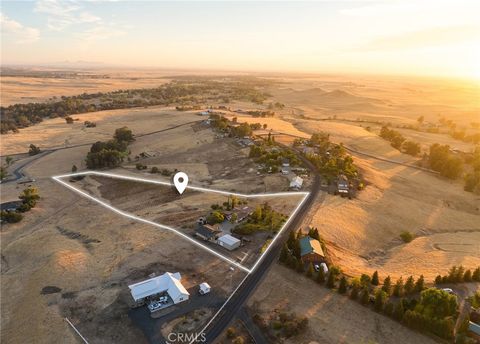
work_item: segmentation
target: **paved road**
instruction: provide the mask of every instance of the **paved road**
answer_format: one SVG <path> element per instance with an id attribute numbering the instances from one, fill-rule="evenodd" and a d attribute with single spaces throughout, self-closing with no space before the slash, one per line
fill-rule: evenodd
<path id="1" fill-rule="evenodd" d="M 224 306 L 222 310 L 210 325 L 205 329 L 206 339 L 206 343 L 213 343 L 216 338 L 220 335 L 229 324 L 259 284 L 267 274 L 272 265 L 278 258 L 281 249 L 290 231 L 298 229 L 310 209 L 315 202 L 319 194 L 324 198 L 326 194 L 320 191 L 320 176 L 313 165 L 306 159 L 300 156 L 305 164 L 314 174 L 314 179 L 310 193 L 294 217 L 291 218 L 285 229 L 280 235 L 278 239 L 271 246 L 268 252 L 264 255 L 254 271 L 249 274 L 237 291 L 227 302 Z"/>

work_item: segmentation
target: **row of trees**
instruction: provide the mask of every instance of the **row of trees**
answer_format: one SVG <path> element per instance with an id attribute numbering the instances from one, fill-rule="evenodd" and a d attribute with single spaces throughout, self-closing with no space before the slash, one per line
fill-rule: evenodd
<path id="1" fill-rule="evenodd" d="M 386 126 L 382 126 L 380 133 L 380 137 L 390 142 L 391 146 L 409 155 L 416 156 L 420 153 L 421 149 L 420 144 L 416 142 L 407 140 L 401 133 L 395 130 L 391 129 Z"/>
<path id="2" fill-rule="evenodd" d="M 462 266 L 453 266 L 449 271 L 447 275 L 441 276 L 443 275 L 437 275 L 435 279 L 435 285 L 439 285 L 447 283 L 459 283 L 477 281 L 475 282 L 480 282 L 480 267 L 477 267 L 473 272 L 469 269 L 466 269 Z"/>
<path id="3" fill-rule="evenodd" d="M 434 288 L 426 289 L 424 277 L 420 276 L 416 281 L 413 276 L 409 276 L 405 281 L 401 277 L 394 282 L 388 275 L 381 284 L 377 270 L 371 276 L 363 273 L 360 277 L 349 278 L 343 274 L 339 267 L 331 266 L 329 273 L 325 274 L 321 267 L 317 273 L 310 262 L 307 267 L 300 259 L 298 238 L 302 235 L 291 232 L 280 254 L 280 262 L 314 280 L 319 284 L 337 290 L 340 294 L 347 295 L 353 300 L 357 300 L 362 304 L 397 320 L 409 327 L 421 331 L 429 332 L 446 339 L 453 339 L 457 302 L 456 297 L 442 290 Z M 449 273 L 449 280 L 456 281 L 465 281 L 474 280 L 473 276 L 480 275 L 480 267 L 472 274 L 461 268 L 453 267 Z M 317 231 L 311 228 L 308 235 L 320 239 Z"/>
<path id="4" fill-rule="evenodd" d="M 240 79 L 231 78 L 220 81 L 209 78 L 199 78 L 186 81 L 181 78 L 155 88 L 120 90 L 105 93 L 101 92 L 66 97 L 62 96 L 60 100 L 43 103 L 16 104 L 5 107 L 0 107 L 0 117 L 2 118 L 0 130 L 2 134 L 12 131 L 16 132 L 20 128 L 24 128 L 40 122 L 46 118 L 65 117 L 81 113 L 115 109 L 129 108 L 143 106 L 180 104 L 210 101 L 212 102 L 236 100 L 242 100 L 262 103 L 270 95 L 257 89 L 261 82 L 257 80 L 244 81 Z"/>
<path id="5" fill-rule="evenodd" d="M 90 150 L 87 154 L 86 161 L 87 168 L 94 169 L 108 167 L 110 168 L 118 166 L 128 155 L 127 149 L 129 144 L 134 141 L 133 134 L 131 130 L 126 127 L 116 129 L 113 139 L 105 142 L 99 141 L 92 145 Z"/>

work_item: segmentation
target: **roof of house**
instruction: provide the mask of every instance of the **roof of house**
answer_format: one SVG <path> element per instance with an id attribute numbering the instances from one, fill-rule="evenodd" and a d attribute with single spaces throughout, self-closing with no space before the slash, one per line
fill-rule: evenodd
<path id="1" fill-rule="evenodd" d="M 470 331 L 478 335 L 480 335 L 480 325 L 475 323 L 471 321 L 469 323 L 469 331 Z"/>
<path id="2" fill-rule="evenodd" d="M 181 278 L 180 273 L 171 273 L 167 272 L 161 276 L 157 276 L 150 279 L 133 284 L 129 286 L 132 296 L 135 301 L 142 299 L 146 297 L 164 292 L 167 292 L 169 296 L 173 299 L 175 299 L 182 295 L 189 295 L 188 291 L 184 287 L 180 282 Z"/>
<path id="3" fill-rule="evenodd" d="M 204 282 L 199 285 L 200 289 L 206 291 L 206 290 L 210 290 L 211 289 L 210 285 L 206 282 Z"/>
<path id="4" fill-rule="evenodd" d="M 196 232 L 201 235 L 205 237 L 213 237 L 219 233 L 221 233 L 221 231 L 220 229 L 208 224 L 199 224 L 201 225 L 197 226 Z"/>
<path id="5" fill-rule="evenodd" d="M 324 255 L 323 250 L 319 241 L 308 236 L 307 236 L 300 238 L 300 242 L 301 256 L 312 253 L 315 253 L 323 257 L 324 257 Z"/>
<path id="6" fill-rule="evenodd" d="M 303 179 L 301 177 L 297 176 L 293 177 L 290 183 L 290 187 L 298 187 L 296 186 L 301 187 L 303 184 Z"/>
<path id="7" fill-rule="evenodd" d="M 240 240 L 228 234 L 222 236 L 217 240 L 223 242 L 228 245 L 234 245 L 240 242 Z"/>

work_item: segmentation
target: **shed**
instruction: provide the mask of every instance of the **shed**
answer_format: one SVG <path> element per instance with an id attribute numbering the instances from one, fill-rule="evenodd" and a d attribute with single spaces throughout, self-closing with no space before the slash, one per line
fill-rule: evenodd
<path id="1" fill-rule="evenodd" d="M 234 237 L 229 234 L 227 234 L 222 236 L 221 236 L 217 241 L 220 246 L 224 247 L 229 250 L 233 250 L 239 247 L 242 241 Z"/>
<path id="2" fill-rule="evenodd" d="M 209 293 L 211 290 L 211 288 L 209 284 L 205 282 L 204 282 L 199 285 L 199 293 L 203 295 Z"/>
<path id="3" fill-rule="evenodd" d="M 303 179 L 301 177 L 297 176 L 296 176 L 291 180 L 290 184 L 290 188 L 295 189 L 301 189 L 301 188 L 303 184 Z"/>

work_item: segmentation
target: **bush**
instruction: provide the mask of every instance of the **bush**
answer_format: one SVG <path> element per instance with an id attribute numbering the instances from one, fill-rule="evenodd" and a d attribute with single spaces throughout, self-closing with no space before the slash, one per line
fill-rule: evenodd
<path id="1" fill-rule="evenodd" d="M 1 211 L 0 216 L 1 220 L 6 222 L 9 223 L 16 223 L 22 220 L 23 219 L 23 215 L 17 212 L 13 212 Z"/>
<path id="2" fill-rule="evenodd" d="M 227 338 L 233 339 L 235 337 L 236 333 L 236 331 L 234 327 L 229 327 L 226 332 Z"/>
<path id="3" fill-rule="evenodd" d="M 32 156 L 40 153 L 41 152 L 40 148 L 32 144 L 30 144 L 29 149 L 29 155 Z"/>
<path id="4" fill-rule="evenodd" d="M 410 243 L 414 238 L 414 234 L 408 231 L 403 231 L 400 235 L 401 239 L 406 243 Z"/>
<path id="5" fill-rule="evenodd" d="M 151 168 L 150 173 L 154 174 L 159 173 L 159 169 L 158 168 L 154 166 L 154 167 Z"/>

